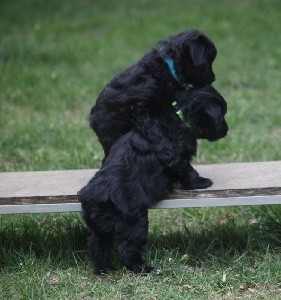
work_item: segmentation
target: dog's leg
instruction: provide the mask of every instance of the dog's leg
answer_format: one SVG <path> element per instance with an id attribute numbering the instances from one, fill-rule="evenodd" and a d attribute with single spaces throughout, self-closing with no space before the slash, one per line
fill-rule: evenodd
<path id="1" fill-rule="evenodd" d="M 212 181 L 208 178 L 200 177 L 198 172 L 189 164 L 185 164 L 183 163 L 179 171 L 179 176 L 180 176 L 179 180 L 181 184 L 181 188 L 190 190 L 195 189 L 204 189 L 209 187 L 212 185 Z"/>
<path id="2" fill-rule="evenodd" d="M 155 153 L 160 163 L 164 166 L 171 166 L 177 163 L 178 161 L 173 145 L 167 135 L 166 131 L 160 121 L 155 117 L 150 116 L 147 114 L 145 114 L 140 117 L 135 119 L 134 125 L 142 137 L 144 137 L 143 141 L 140 145 L 140 141 L 134 141 L 133 145 L 136 150 L 141 152 L 146 151 L 151 151 Z"/>
<path id="3" fill-rule="evenodd" d="M 104 273 L 109 270 L 113 270 L 114 269 L 112 264 L 111 257 L 111 253 L 113 242 L 113 234 L 99 232 L 93 229 L 91 235 L 88 239 L 88 246 L 91 260 L 92 260 L 94 267 L 95 272 L 96 274 L 100 274 Z"/>
<path id="4" fill-rule="evenodd" d="M 143 257 L 145 249 L 147 245 L 148 225 L 148 214 L 147 210 L 140 216 L 132 218 L 126 220 L 125 218 L 118 224 L 117 229 L 120 239 L 120 243 L 118 247 L 119 254 L 126 268 L 131 271 L 135 273 L 139 273 L 143 272 L 146 273 L 150 273 L 154 269 L 146 264 Z"/>

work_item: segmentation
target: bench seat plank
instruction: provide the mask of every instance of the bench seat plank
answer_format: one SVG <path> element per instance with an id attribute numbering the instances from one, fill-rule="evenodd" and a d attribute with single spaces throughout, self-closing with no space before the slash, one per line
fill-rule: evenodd
<path id="1" fill-rule="evenodd" d="M 247 205 L 272 204 L 281 204 L 281 161 L 267 162 L 241 163 L 200 165 L 194 166 L 201 176 L 211 178 L 214 182 L 213 186 L 205 190 L 177 190 L 166 199 L 158 203 L 155 208 L 203 207 L 210 206 Z M 27 172 L 6 172 L 0 173 L 0 213 L 57 212 L 76 211 L 80 211 L 80 205 L 77 201 L 76 192 L 90 180 L 97 170 L 89 169 L 82 170 L 47 171 Z"/>

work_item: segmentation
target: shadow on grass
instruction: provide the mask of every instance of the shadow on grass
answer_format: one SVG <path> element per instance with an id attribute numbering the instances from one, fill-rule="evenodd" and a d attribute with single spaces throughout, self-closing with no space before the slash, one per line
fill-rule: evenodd
<path id="1" fill-rule="evenodd" d="M 205 228 L 198 232 L 188 230 L 187 228 L 183 228 L 180 230 L 174 230 L 163 234 L 159 231 L 151 234 L 149 239 L 151 252 L 156 252 L 158 257 L 166 255 L 165 253 L 173 253 L 173 256 L 181 260 L 185 260 L 185 257 L 188 257 L 188 264 L 194 266 L 201 265 L 202 262 L 214 259 L 214 258 L 220 260 L 222 264 L 227 263 L 238 257 L 242 256 L 246 253 L 265 252 L 269 244 L 274 247 L 273 241 L 267 240 L 259 231 L 257 227 L 243 226 L 237 227 L 233 224 L 221 224 L 223 225 L 213 226 L 209 228 Z"/>
<path id="2" fill-rule="evenodd" d="M 0 266 L 14 265 L 16 261 L 19 262 L 26 256 L 33 256 L 39 259 L 48 259 L 62 266 L 66 264 L 69 266 L 76 263 L 77 258 L 81 259 L 87 255 L 86 244 L 86 238 L 88 234 L 83 222 L 79 216 L 75 214 L 63 215 L 49 215 L 38 215 L 2 217 L 0 224 Z"/>
<path id="3" fill-rule="evenodd" d="M 16 217 L 2 217 L 0 224 L 0 267 L 14 266 L 15 262 L 19 263 L 27 256 L 44 260 L 49 259 L 60 267 L 77 265 L 77 261 L 88 262 L 88 258 L 86 240 L 88 232 L 79 214 L 59 215 L 52 215 L 40 215 Z M 150 259 L 160 260 L 164 257 L 173 257 L 181 259 L 187 255 L 189 258 L 189 264 L 197 265 L 211 257 L 217 257 L 226 262 L 247 253 L 263 253 L 280 245 L 280 242 L 274 234 L 269 235 L 259 224 L 250 224 L 238 225 L 233 220 L 222 224 L 210 225 L 199 228 L 192 229 L 182 226 L 170 228 L 154 227 L 150 230 L 148 251 Z"/>

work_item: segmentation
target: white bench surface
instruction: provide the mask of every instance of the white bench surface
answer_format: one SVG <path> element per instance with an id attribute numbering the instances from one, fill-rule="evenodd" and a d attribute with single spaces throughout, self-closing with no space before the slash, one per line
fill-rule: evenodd
<path id="1" fill-rule="evenodd" d="M 201 176 L 210 178 L 213 182 L 213 186 L 204 190 L 176 190 L 168 199 L 162 200 L 154 208 L 204 207 L 217 206 L 244 205 L 275 204 L 281 204 L 281 161 L 273 161 L 271 162 L 233 163 L 225 164 L 195 165 L 194 168 L 198 171 Z M 45 171 L 27 172 L 6 172 L 0 173 L 0 214 L 40 212 L 57 212 L 80 211 L 80 205 L 77 201 L 77 191 L 81 189 L 93 176 L 97 170 L 89 169 L 82 170 Z"/>

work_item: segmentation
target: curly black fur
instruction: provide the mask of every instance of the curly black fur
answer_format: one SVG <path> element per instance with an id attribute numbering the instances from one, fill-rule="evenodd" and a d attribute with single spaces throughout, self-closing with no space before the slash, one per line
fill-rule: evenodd
<path id="1" fill-rule="evenodd" d="M 210 86 L 205 88 L 186 91 L 178 94 L 180 106 L 184 115 L 184 119 L 190 122 L 191 129 L 184 124 L 171 106 L 170 110 L 161 110 L 156 119 L 148 114 L 137 115 L 140 126 L 134 127 L 127 133 L 117 140 L 112 147 L 101 168 L 87 185 L 81 189 L 78 194 L 82 207 L 84 219 L 91 232 L 88 244 L 91 259 L 94 265 L 95 272 L 99 274 L 113 268 L 111 260 L 111 253 L 114 236 L 118 237 L 119 241 L 118 252 L 126 268 L 134 272 L 149 272 L 153 269 L 146 264 L 143 256 L 147 241 L 148 219 L 148 209 L 156 203 L 171 193 L 173 189 L 173 183 L 180 182 L 183 188 L 193 189 L 209 187 L 213 182 L 209 179 L 200 177 L 190 164 L 191 159 L 196 153 L 196 134 L 200 133 L 201 137 L 214 140 L 225 136 L 228 129 L 224 117 L 226 110 L 226 103 L 219 93 Z M 168 142 L 172 145 L 167 154 L 165 150 Z M 200 122 L 202 115 L 204 121 Z"/>
<path id="2" fill-rule="evenodd" d="M 222 138 L 226 135 L 228 130 L 228 126 L 224 118 L 227 111 L 227 103 L 217 90 L 210 86 L 206 86 L 205 88 L 197 89 L 193 89 L 186 91 L 179 92 L 177 95 L 178 108 L 182 111 L 184 116 L 183 121 L 189 123 L 192 131 L 195 135 L 197 139 L 206 139 L 210 141 L 215 141 Z"/>
<path id="3" fill-rule="evenodd" d="M 177 92 L 185 90 L 184 88 L 171 74 L 164 59 L 168 57 L 173 60 L 177 74 L 184 83 L 193 85 L 195 87 L 202 87 L 211 83 L 216 79 L 212 69 L 212 64 L 216 56 L 216 48 L 210 39 L 197 30 L 186 30 L 179 34 L 159 42 L 157 48 L 151 50 L 142 57 L 140 61 L 134 64 L 126 70 L 112 79 L 110 83 L 106 85 L 104 89 L 99 96 L 90 114 L 90 125 L 97 135 L 107 157 L 111 147 L 120 137 L 128 132 L 134 127 L 141 126 L 142 119 L 138 116 L 147 113 L 152 117 L 156 117 L 161 113 L 170 109 L 171 104 L 174 100 Z"/>

